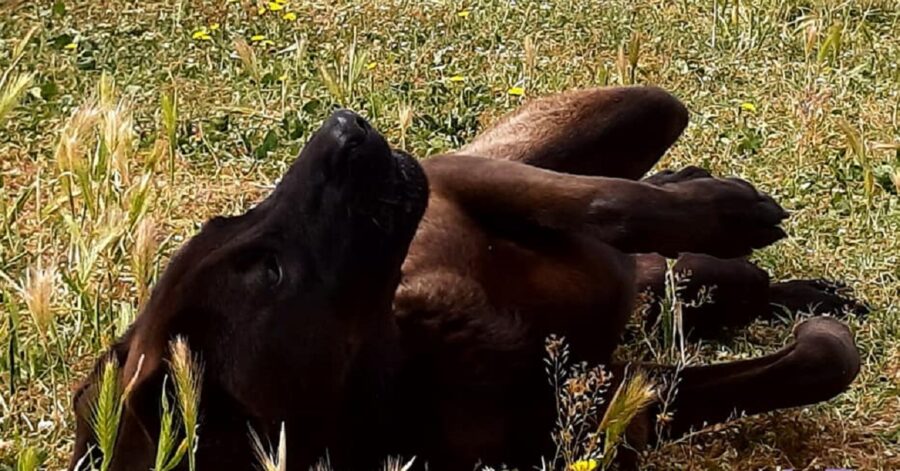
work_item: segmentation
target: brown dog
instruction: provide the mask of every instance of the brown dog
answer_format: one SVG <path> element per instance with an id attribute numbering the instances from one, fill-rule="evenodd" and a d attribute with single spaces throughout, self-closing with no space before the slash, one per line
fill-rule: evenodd
<path id="1" fill-rule="evenodd" d="M 148 470 L 153 464 L 168 340 L 184 335 L 206 364 L 198 457 L 201 469 L 244 470 L 253 467 L 247 425 L 272 437 L 281 422 L 287 423 L 289 469 L 302 470 L 327 453 L 336 469 L 371 469 L 388 454 L 415 455 L 432 469 L 469 470 L 478 462 L 529 467 L 548 453 L 555 410 L 542 366 L 543 340 L 550 333 L 566 336 L 576 359 L 608 364 L 632 310 L 638 289 L 661 290 L 664 267 L 662 256 L 681 257 L 678 266 L 699 282 L 724 286 L 715 303 L 684 319 L 701 334 L 772 314 L 771 302 L 794 310 L 812 304 L 837 310 L 856 306 L 817 282 L 770 285 L 764 272 L 738 258 L 785 236 L 778 223 L 787 215 L 773 200 L 742 180 L 714 178 L 696 167 L 640 179 L 678 137 L 687 123 L 687 111 L 675 98 L 656 88 L 614 88 L 572 92 L 532 102 L 456 153 L 418 162 L 392 149 L 364 119 L 348 111 L 336 112 L 313 137 L 273 193 L 245 215 L 213 219 L 174 256 L 138 320 L 102 360 L 115 357 L 122 366 L 121 382 L 137 377 L 126 406 L 112 470 Z M 750 414 L 826 400 L 843 391 L 858 373 L 859 357 L 848 328 L 831 318 L 813 318 L 796 329 L 794 342 L 778 353 L 752 360 L 682 370 L 672 429 L 675 434 L 743 412 Z M 76 394 L 77 434 L 71 469 L 94 441 L 87 422 L 96 392 L 96 372 Z"/>

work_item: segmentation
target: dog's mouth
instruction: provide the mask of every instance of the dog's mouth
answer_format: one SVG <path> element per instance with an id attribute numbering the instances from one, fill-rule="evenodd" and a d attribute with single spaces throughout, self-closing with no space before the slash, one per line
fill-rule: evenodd
<path id="1" fill-rule="evenodd" d="M 384 137 L 359 115 L 348 110 L 339 110 L 334 113 L 312 137 L 275 192 L 287 193 L 304 214 L 340 218 L 346 215 L 367 218 L 388 232 L 419 222 L 427 202 L 428 184 L 424 172 L 414 157 L 404 152 L 391 149 Z"/>
<path id="2" fill-rule="evenodd" d="M 423 213 L 427 203 L 428 185 L 424 171 L 415 158 L 405 152 L 391 148 L 383 136 L 362 117 L 349 111 L 342 110 L 335 113 L 324 125 L 321 132 L 332 138 L 333 151 L 331 158 L 330 185 L 337 187 L 346 195 L 346 210 L 373 224 L 391 239 L 394 235 L 404 239 L 406 234 L 411 235 Z"/>
<path id="3" fill-rule="evenodd" d="M 384 200 L 385 204 L 393 206 L 399 210 L 402 218 L 407 219 L 416 224 L 424 212 L 428 197 L 428 184 L 426 176 L 421 166 L 415 158 L 403 151 L 393 150 L 391 156 L 394 163 L 394 176 L 396 180 L 392 196 L 387 196 Z"/>
<path id="4" fill-rule="evenodd" d="M 272 195 L 270 203 L 282 217 L 303 221 L 296 233 L 323 264 L 334 266 L 335 271 L 361 272 L 363 267 L 393 269 L 399 267 L 424 213 L 428 199 L 428 184 L 426 175 L 416 159 L 403 151 L 391 149 L 384 137 L 363 118 L 349 110 L 341 110 L 334 113 L 311 138 Z"/>

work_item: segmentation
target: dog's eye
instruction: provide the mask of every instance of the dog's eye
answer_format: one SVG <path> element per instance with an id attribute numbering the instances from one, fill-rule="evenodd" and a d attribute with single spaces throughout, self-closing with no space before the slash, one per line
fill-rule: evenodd
<path id="1" fill-rule="evenodd" d="M 265 279 L 268 286 L 275 287 L 279 285 L 283 278 L 283 270 L 278 260 L 275 256 L 270 254 L 265 257 L 264 261 Z"/>

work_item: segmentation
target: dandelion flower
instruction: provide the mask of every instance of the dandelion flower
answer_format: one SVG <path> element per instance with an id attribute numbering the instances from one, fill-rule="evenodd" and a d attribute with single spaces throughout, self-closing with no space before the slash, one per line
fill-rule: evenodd
<path id="1" fill-rule="evenodd" d="M 284 9 L 284 4 L 279 2 L 278 2 L 273 1 L 268 3 L 268 9 L 271 11 L 279 11 Z"/>
<path id="2" fill-rule="evenodd" d="M 452 82 L 463 82 L 465 81 L 465 77 L 461 75 L 455 75 L 451 77 L 448 79 Z"/>
<path id="3" fill-rule="evenodd" d="M 372 70 L 376 68 L 377 66 L 377 62 L 371 62 L 366 65 L 366 69 L 368 70 Z"/>
<path id="4" fill-rule="evenodd" d="M 457 13 L 457 16 L 462 18 L 466 18 L 470 15 L 470 11 L 468 10 L 462 10 Z"/>
<path id="5" fill-rule="evenodd" d="M 77 49 L 77 43 L 73 42 L 70 43 L 64 46 L 65 49 L 69 50 L 73 50 Z"/>
<path id="6" fill-rule="evenodd" d="M 284 20 L 289 21 L 296 21 L 297 17 L 296 13 L 292 12 L 286 12 L 282 17 Z"/>
<path id="7" fill-rule="evenodd" d="M 213 23 L 209 26 L 209 30 L 212 31 L 216 31 L 220 29 L 220 24 L 218 23 Z"/>
<path id="8" fill-rule="evenodd" d="M 516 86 L 517 87 L 512 87 L 508 89 L 507 93 L 510 95 L 515 96 L 522 96 L 526 93 L 525 92 L 524 88 Z"/>
<path id="9" fill-rule="evenodd" d="M 587 460 L 581 460 L 577 461 L 570 466 L 570 471 L 594 471 L 598 466 L 598 462 L 592 458 Z"/>
<path id="10" fill-rule="evenodd" d="M 267 36 L 263 35 L 254 35 L 250 38 L 252 42 L 260 42 L 265 40 Z"/>
<path id="11" fill-rule="evenodd" d="M 212 39 L 208 32 L 207 28 L 203 27 L 192 33 L 192 39 L 200 41 L 207 41 Z"/>
<path id="12" fill-rule="evenodd" d="M 755 105 L 751 102 L 742 102 L 740 106 L 741 110 L 747 111 L 750 112 L 756 112 L 757 109 Z"/>

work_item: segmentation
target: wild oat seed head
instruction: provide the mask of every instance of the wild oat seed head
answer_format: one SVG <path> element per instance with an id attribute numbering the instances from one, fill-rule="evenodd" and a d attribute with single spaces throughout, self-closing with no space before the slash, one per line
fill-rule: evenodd
<path id="1" fill-rule="evenodd" d="M 18 105 L 19 100 L 33 80 L 34 74 L 24 74 L 18 76 L 10 81 L 0 92 L 0 121 L 2 121 L 9 112 Z"/>
<path id="2" fill-rule="evenodd" d="M 100 117 L 100 111 L 92 104 L 88 104 L 77 109 L 68 120 L 62 131 L 56 148 L 54 157 L 61 172 L 78 172 L 85 168 L 84 149 L 89 149 L 93 143 L 92 131 Z"/>
<path id="3" fill-rule="evenodd" d="M 278 449 L 270 453 L 263 444 L 261 438 L 252 427 L 249 430 L 250 440 L 260 468 L 264 471 L 286 471 L 287 467 L 286 458 L 286 433 L 285 424 L 282 422 L 279 435 Z M 315 469 L 319 469 L 319 465 L 316 465 Z M 331 467 L 325 466 L 325 470 Z"/>
<path id="4" fill-rule="evenodd" d="M 127 181 L 128 177 L 128 161 L 134 146 L 135 138 L 132 115 L 129 105 L 123 101 L 116 106 L 104 109 L 102 113 L 101 136 L 110 156 L 112 167 L 118 172 L 121 177 Z"/>
<path id="5" fill-rule="evenodd" d="M 57 274 L 55 266 L 44 268 L 40 264 L 27 272 L 23 288 L 23 294 L 27 307 L 36 327 L 41 335 L 46 335 L 54 320 L 53 301 Z"/>

